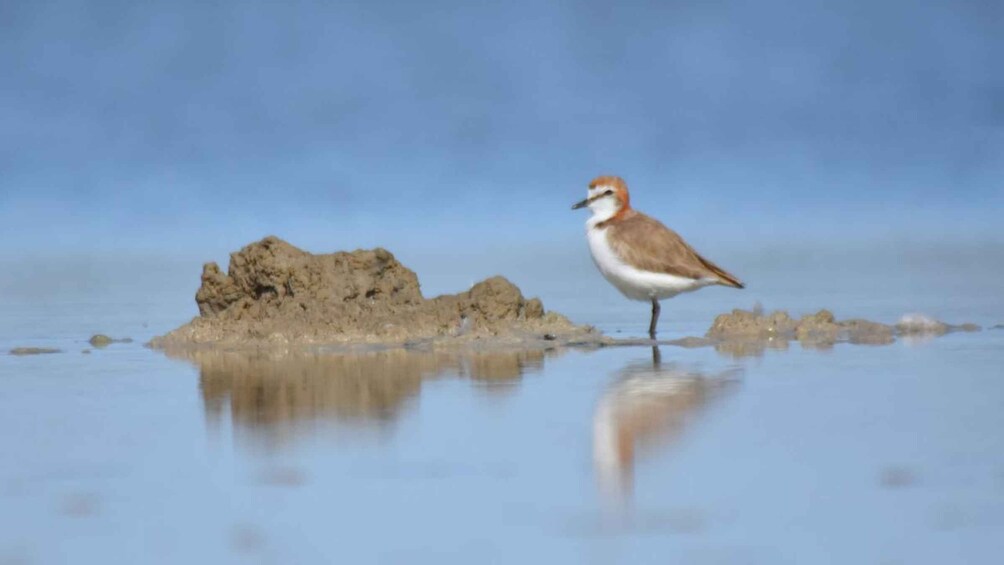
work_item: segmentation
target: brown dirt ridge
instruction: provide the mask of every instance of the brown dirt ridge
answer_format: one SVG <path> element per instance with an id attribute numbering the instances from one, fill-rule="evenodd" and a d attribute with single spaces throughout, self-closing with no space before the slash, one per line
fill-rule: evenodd
<path id="1" fill-rule="evenodd" d="M 485 340 L 522 346 L 532 343 L 555 345 L 599 335 L 592 327 L 575 325 L 559 313 L 547 312 L 538 298 L 525 298 L 517 287 L 500 275 L 477 283 L 466 292 L 424 299 L 416 274 L 402 264 L 388 251 L 382 248 L 312 255 L 272 235 L 231 254 L 227 274 L 214 263 L 205 263 L 196 297 L 200 315 L 181 327 L 150 342 L 151 347 L 310 345 L 379 345 L 429 343 L 473 343 Z"/>

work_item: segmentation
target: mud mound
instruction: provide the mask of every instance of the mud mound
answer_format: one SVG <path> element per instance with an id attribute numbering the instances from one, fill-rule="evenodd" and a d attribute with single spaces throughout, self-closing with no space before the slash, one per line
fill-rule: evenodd
<path id="1" fill-rule="evenodd" d="M 401 344 L 418 341 L 473 341 L 489 338 L 516 343 L 535 340 L 562 341 L 594 333 L 591 328 L 574 325 L 558 313 L 547 313 L 537 298 L 525 299 L 517 287 L 500 276 L 477 283 L 467 292 L 428 299 L 423 298 L 416 274 L 396 260 L 388 250 L 380 249 L 313 255 L 272 236 L 233 252 L 226 275 L 214 262 L 204 265 L 201 286 L 195 297 L 201 316 L 150 343 L 155 347 L 207 344 L 224 345 L 345 344 Z"/>

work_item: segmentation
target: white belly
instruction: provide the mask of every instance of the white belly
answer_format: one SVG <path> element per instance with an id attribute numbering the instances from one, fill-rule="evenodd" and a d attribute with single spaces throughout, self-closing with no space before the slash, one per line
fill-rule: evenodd
<path id="1" fill-rule="evenodd" d="M 590 251 L 595 264 L 606 279 L 628 298 L 643 301 L 669 298 L 681 293 L 695 290 L 715 283 L 715 279 L 695 279 L 662 273 L 643 271 L 625 263 L 615 252 L 608 242 L 606 229 L 598 229 L 588 228 L 587 235 Z"/>

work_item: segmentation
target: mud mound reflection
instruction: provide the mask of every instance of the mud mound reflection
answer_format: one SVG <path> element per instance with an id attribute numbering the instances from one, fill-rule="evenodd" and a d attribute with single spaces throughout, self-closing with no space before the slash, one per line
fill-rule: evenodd
<path id="1" fill-rule="evenodd" d="M 487 391 L 503 390 L 516 386 L 524 374 L 540 369 L 547 351 L 435 351 L 423 352 L 392 350 L 345 354 L 280 354 L 236 352 L 207 350 L 175 352 L 172 357 L 186 359 L 199 367 L 201 394 L 207 419 L 211 426 L 218 428 L 225 420 L 227 412 L 236 432 L 250 431 L 257 439 L 281 443 L 304 431 L 325 423 L 355 426 L 384 426 L 393 422 L 421 391 L 423 382 L 441 378 L 465 378 L 491 384 Z"/>

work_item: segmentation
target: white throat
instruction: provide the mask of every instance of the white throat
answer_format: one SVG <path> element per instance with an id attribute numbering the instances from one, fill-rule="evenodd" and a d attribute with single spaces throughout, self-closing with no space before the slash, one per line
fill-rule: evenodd
<path id="1" fill-rule="evenodd" d="M 589 204 L 592 215 L 587 222 L 587 227 L 592 227 L 611 218 L 620 211 L 621 205 L 617 198 L 612 196 L 607 196 L 596 199 Z"/>

